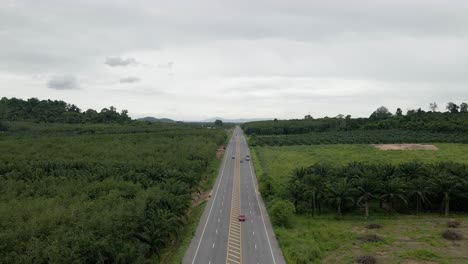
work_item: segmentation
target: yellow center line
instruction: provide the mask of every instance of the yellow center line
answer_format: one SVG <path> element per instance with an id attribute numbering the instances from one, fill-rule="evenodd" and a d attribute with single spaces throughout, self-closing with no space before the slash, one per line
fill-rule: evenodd
<path id="1" fill-rule="evenodd" d="M 241 224 L 238 218 L 241 213 L 240 186 L 240 143 L 238 138 L 236 141 L 236 154 L 234 170 L 231 209 L 230 221 L 229 228 L 227 249 L 226 258 L 226 263 L 229 264 L 235 263 L 240 264 L 242 263 L 241 228 Z"/>

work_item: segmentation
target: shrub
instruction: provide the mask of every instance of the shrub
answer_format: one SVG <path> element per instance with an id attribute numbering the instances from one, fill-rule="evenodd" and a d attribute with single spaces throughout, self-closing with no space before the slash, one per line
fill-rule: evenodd
<path id="1" fill-rule="evenodd" d="M 361 264 L 373 264 L 377 263 L 376 257 L 368 255 L 363 255 L 365 256 L 359 256 L 355 258 L 355 262 Z"/>
<path id="2" fill-rule="evenodd" d="M 370 235 L 366 235 L 359 238 L 359 240 L 360 240 L 364 242 L 379 242 L 384 240 L 379 236 L 375 234 L 368 234 Z"/>
<path id="3" fill-rule="evenodd" d="M 291 223 L 291 220 L 295 211 L 294 206 L 294 204 L 289 201 L 283 200 L 278 199 L 273 201 L 272 202 L 271 208 L 269 212 L 273 223 L 274 224 L 278 226 L 289 227 Z"/>
<path id="4" fill-rule="evenodd" d="M 8 127 L 6 123 L 1 121 L 0 122 L 0 131 L 8 131 Z"/>
<path id="5" fill-rule="evenodd" d="M 459 222 L 455 220 L 450 220 L 447 222 L 447 226 L 450 228 L 458 228 L 460 226 L 460 222 Z"/>
<path id="6" fill-rule="evenodd" d="M 457 240 L 461 240 L 463 239 L 463 235 L 459 232 L 452 230 L 446 230 L 442 233 L 442 237 L 448 240 L 454 241 Z"/>
<path id="7" fill-rule="evenodd" d="M 369 224 L 365 227 L 368 229 L 378 229 L 382 228 L 382 225 L 373 223 Z"/>

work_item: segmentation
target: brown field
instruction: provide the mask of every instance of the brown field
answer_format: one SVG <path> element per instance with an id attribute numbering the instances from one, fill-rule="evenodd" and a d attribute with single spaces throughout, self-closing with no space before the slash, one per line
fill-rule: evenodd
<path id="1" fill-rule="evenodd" d="M 374 147 L 380 150 L 439 150 L 437 149 L 439 148 L 434 145 L 422 144 L 375 144 Z"/>

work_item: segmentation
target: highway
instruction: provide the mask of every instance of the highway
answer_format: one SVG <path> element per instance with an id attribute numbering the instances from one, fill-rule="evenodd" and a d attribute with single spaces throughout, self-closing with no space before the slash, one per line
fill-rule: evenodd
<path id="1" fill-rule="evenodd" d="M 278 245 L 264 204 L 258 191 L 256 178 L 251 161 L 245 161 L 246 155 L 250 155 L 247 143 L 241 129 L 236 127 L 227 148 L 213 189 L 212 195 L 206 206 L 194 236 L 183 260 L 183 264 L 238 264 L 242 263 L 251 264 L 285 264 L 284 258 Z M 240 214 L 245 215 L 245 222 L 240 222 L 238 218 Z"/>

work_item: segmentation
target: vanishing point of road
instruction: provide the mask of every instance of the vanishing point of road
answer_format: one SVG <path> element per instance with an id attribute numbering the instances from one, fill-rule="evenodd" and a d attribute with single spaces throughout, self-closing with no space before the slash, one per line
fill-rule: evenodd
<path id="1" fill-rule="evenodd" d="M 245 161 L 246 156 L 250 155 L 246 140 L 240 128 L 236 127 L 225 153 L 212 193 L 190 245 L 183 259 L 183 264 L 285 264 L 284 258 L 278 245 L 265 207 L 258 190 L 256 179 L 251 161 Z M 245 215 L 245 222 L 239 222 L 238 215 Z"/>

